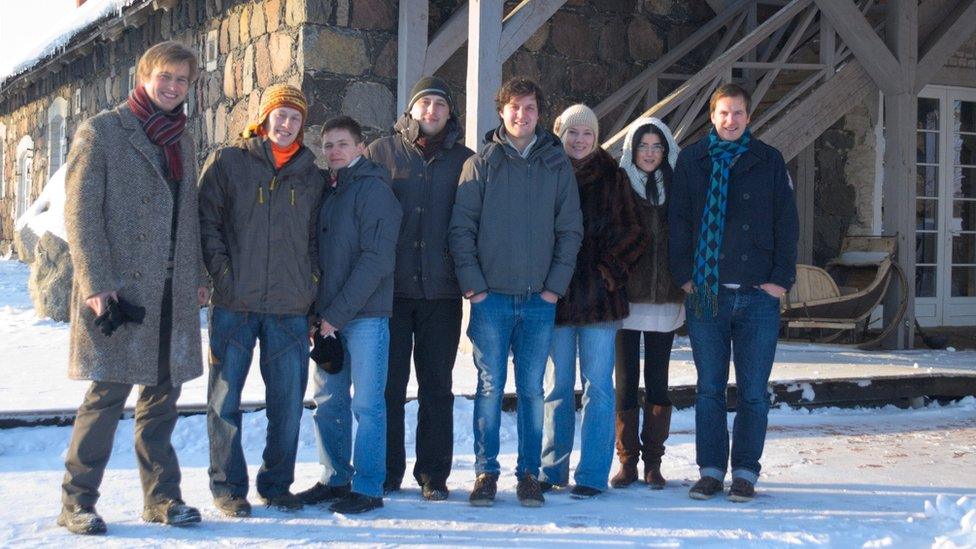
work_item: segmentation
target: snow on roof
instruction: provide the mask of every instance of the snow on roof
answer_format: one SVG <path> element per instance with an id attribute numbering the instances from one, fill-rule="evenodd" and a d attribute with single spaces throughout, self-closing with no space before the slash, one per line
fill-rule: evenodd
<path id="1" fill-rule="evenodd" d="M 31 41 L 31 46 L 22 48 L 12 55 L 4 55 L 0 61 L 0 84 L 12 77 L 26 72 L 35 66 L 41 60 L 56 53 L 67 45 L 73 37 L 82 32 L 101 19 L 111 15 L 121 15 L 122 9 L 134 3 L 137 0 L 87 0 L 83 5 L 69 10 L 51 24 L 35 30 L 24 39 Z"/>

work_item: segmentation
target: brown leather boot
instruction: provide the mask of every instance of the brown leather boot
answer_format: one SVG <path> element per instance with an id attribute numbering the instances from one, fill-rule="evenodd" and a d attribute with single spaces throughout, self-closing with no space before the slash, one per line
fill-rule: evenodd
<path id="1" fill-rule="evenodd" d="M 628 486 L 638 480 L 637 467 L 640 450 L 638 437 L 639 411 L 637 408 L 616 413 L 616 449 L 620 465 L 618 472 L 611 478 L 610 483 L 613 488 L 620 488 Z"/>
<path id="2" fill-rule="evenodd" d="M 651 489 L 657 490 L 665 488 L 666 481 L 661 472 L 661 461 L 665 451 L 665 442 L 669 435 L 672 410 L 672 406 L 650 405 L 644 405 L 644 419 L 640 435 L 644 462 L 644 479 Z"/>

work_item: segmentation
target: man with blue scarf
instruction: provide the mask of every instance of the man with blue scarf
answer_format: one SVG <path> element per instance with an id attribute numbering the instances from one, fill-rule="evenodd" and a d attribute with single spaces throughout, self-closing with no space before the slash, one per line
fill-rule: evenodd
<path id="1" fill-rule="evenodd" d="M 698 378 L 696 404 L 696 458 L 701 477 L 688 494 L 695 499 L 709 499 L 722 491 L 730 459 L 732 482 L 728 496 L 731 501 L 746 502 L 754 498 L 766 433 L 769 402 L 767 386 L 775 354 L 779 325 L 780 299 L 794 283 L 798 233 L 798 219 L 792 183 L 780 152 L 756 138 L 748 129 L 751 95 L 737 84 L 726 84 L 714 91 L 709 105 L 712 128 L 707 136 L 681 151 L 676 165 L 669 211 L 670 265 L 674 281 L 685 290 L 688 328 Z M 726 413 L 726 396 L 730 358 L 733 352 L 738 401 L 730 452 Z"/>

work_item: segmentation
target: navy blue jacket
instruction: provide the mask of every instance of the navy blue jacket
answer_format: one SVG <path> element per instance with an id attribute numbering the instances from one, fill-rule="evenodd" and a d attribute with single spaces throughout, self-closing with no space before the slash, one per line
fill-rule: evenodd
<path id="1" fill-rule="evenodd" d="M 749 150 L 738 158 L 731 166 L 725 227 L 719 262 L 719 283 L 755 286 L 770 282 L 789 290 L 795 282 L 798 232 L 798 219 L 793 188 L 781 152 L 753 137 Z M 701 218 L 706 202 L 712 163 L 708 153 L 708 138 L 706 137 L 680 152 L 675 169 L 669 208 L 669 260 L 673 279 L 679 287 L 692 279 L 695 250 L 698 242 Z"/>

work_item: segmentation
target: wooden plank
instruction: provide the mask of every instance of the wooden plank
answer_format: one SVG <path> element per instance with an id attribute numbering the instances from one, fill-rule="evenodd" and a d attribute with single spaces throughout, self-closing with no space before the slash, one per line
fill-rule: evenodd
<path id="1" fill-rule="evenodd" d="M 432 75 L 467 41 L 468 25 L 468 15 L 469 7 L 467 1 L 455 10 L 446 22 L 442 25 L 431 39 L 427 47 L 423 71 L 424 76 Z M 400 5 L 411 4 L 404 0 Z"/>
<path id="2" fill-rule="evenodd" d="M 915 78 L 914 90 L 916 94 L 931 81 L 945 63 L 949 56 L 955 52 L 976 33 L 976 0 L 962 0 L 927 37 L 920 50 L 924 52 L 918 62 Z"/>
<path id="3" fill-rule="evenodd" d="M 853 3 L 847 1 L 829 0 L 815 0 L 822 11 L 838 33 L 860 61 L 876 84 L 887 93 L 897 93 L 901 84 L 899 79 L 893 79 L 892 75 L 899 74 L 899 62 L 878 36 L 865 18 Z M 900 2 L 893 2 L 888 4 L 889 11 Z"/>
<path id="4" fill-rule="evenodd" d="M 814 0 L 794 0 L 761 24 L 757 29 L 750 33 L 692 77 L 668 96 L 640 115 L 642 116 L 662 118 L 674 110 L 677 106 L 694 97 L 701 88 L 707 85 L 717 76 L 727 77 L 733 63 L 748 51 L 754 48 L 782 25 L 788 24 L 790 20 L 809 6 Z M 615 156 L 619 154 L 623 138 L 629 129 L 629 125 L 609 138 L 602 146 Z"/>
<path id="5" fill-rule="evenodd" d="M 804 264 L 813 264 L 814 223 L 815 217 L 815 175 L 816 163 L 814 146 L 811 142 L 796 158 L 797 162 L 796 178 L 794 179 L 795 195 L 798 212 L 800 232 L 798 246 L 798 262 Z"/>
<path id="6" fill-rule="evenodd" d="M 763 77 L 752 93 L 752 108 L 754 112 L 772 85 L 776 78 L 784 67 L 794 67 L 798 64 L 791 64 L 786 62 L 793 53 L 806 30 L 812 22 L 818 11 L 815 6 L 811 6 L 806 15 L 799 23 L 796 27 L 778 55 L 775 62 L 769 64 L 772 70 Z M 822 70 L 824 67 L 818 64 L 814 70 Z"/>
<path id="7" fill-rule="evenodd" d="M 401 2 L 399 6 L 398 29 L 397 107 L 398 114 L 404 112 L 408 101 L 410 91 L 415 83 L 421 78 L 426 58 L 429 5 L 428 0 L 422 0 L 418 2 Z"/>
<path id="8" fill-rule="evenodd" d="M 466 125 L 465 142 L 468 147 L 474 150 L 479 150 L 485 133 L 490 129 L 497 126 L 499 120 L 495 108 L 493 96 L 501 85 L 502 73 L 502 64 L 498 57 L 502 28 L 503 3 L 497 0 L 469 0 L 467 67 Z"/>
<path id="9" fill-rule="evenodd" d="M 732 68 L 743 69 L 759 69 L 779 71 L 786 70 L 818 71 L 827 67 L 820 63 L 800 63 L 780 62 L 737 62 L 732 64 Z M 792 50 L 782 50 L 787 51 L 792 54 Z"/>
<path id="10" fill-rule="evenodd" d="M 555 14 L 558 9 L 565 4 L 566 0 L 524 0 L 505 17 L 501 40 L 500 50 L 498 56 L 503 63 L 536 32 L 542 24 Z"/>

